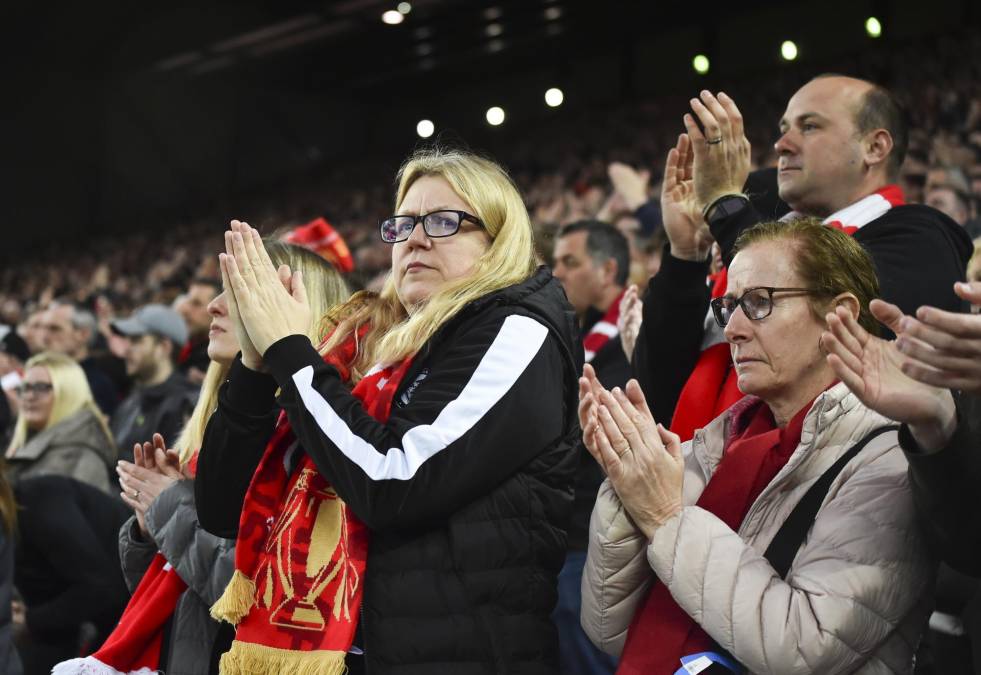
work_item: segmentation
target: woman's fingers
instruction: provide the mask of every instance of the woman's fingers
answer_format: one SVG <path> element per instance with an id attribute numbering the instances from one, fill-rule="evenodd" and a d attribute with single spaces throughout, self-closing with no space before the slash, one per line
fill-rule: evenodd
<path id="1" fill-rule="evenodd" d="M 954 313 L 927 306 L 922 306 L 917 311 L 916 316 L 923 325 L 931 327 L 936 332 L 946 334 L 948 343 L 959 341 L 978 344 L 974 341 L 981 340 L 981 315 L 965 313 Z M 905 323 L 913 324 L 913 320 L 908 317 Z"/>
<path id="2" fill-rule="evenodd" d="M 836 353 L 829 353 L 826 357 L 827 362 L 835 374 L 860 400 L 864 398 L 865 394 L 865 383 L 862 377 L 852 369 L 846 365 L 842 358 Z"/>
<path id="3" fill-rule="evenodd" d="M 657 423 L 656 428 L 662 444 L 666 451 L 677 461 L 683 461 L 682 443 L 679 435 L 672 432 L 659 423 Z"/>
<path id="4" fill-rule="evenodd" d="M 857 354 L 848 348 L 839 337 L 839 334 L 847 336 L 847 331 L 836 315 L 828 314 L 826 318 L 829 330 L 824 332 L 820 339 L 820 345 L 827 354 L 835 354 L 846 367 L 860 375 L 864 370 L 861 351 Z"/>
<path id="5" fill-rule="evenodd" d="M 904 316 L 903 312 L 895 305 L 884 301 L 880 299 L 873 299 L 870 303 L 869 307 L 872 314 L 877 320 L 888 328 L 894 333 L 898 334 L 900 331 L 900 322 Z"/>
<path id="6" fill-rule="evenodd" d="M 599 430 L 608 441 L 618 458 L 622 458 L 630 452 L 630 444 L 615 420 L 609 408 L 605 403 L 601 403 L 598 407 Z"/>
<path id="7" fill-rule="evenodd" d="M 976 358 L 953 355 L 948 351 L 936 349 L 929 345 L 906 335 L 900 335 L 897 339 L 897 348 L 906 356 L 936 369 L 956 373 L 970 373 L 975 374 L 981 371 L 981 365 Z"/>
<path id="8" fill-rule="evenodd" d="M 959 282 L 955 283 L 954 288 L 955 293 L 961 298 L 974 305 L 981 305 L 981 281 L 974 281 L 972 282 Z"/>
<path id="9" fill-rule="evenodd" d="M 604 431 L 601 423 L 597 423 L 593 435 L 598 452 L 600 456 L 600 462 L 606 473 L 615 484 L 623 475 L 623 462 L 620 455 L 614 449 L 610 440 Z"/>

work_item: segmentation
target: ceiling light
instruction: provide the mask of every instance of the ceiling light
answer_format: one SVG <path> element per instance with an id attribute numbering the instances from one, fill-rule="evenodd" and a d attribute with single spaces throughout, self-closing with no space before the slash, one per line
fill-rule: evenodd
<path id="1" fill-rule="evenodd" d="M 417 134 L 422 138 L 428 138 L 433 135 L 435 130 L 434 123 L 426 118 L 418 122 L 416 128 Z"/>
<path id="2" fill-rule="evenodd" d="M 544 10 L 544 17 L 547 21 L 551 21 L 559 19 L 562 15 L 562 9 L 557 6 L 552 6 L 554 7 L 549 7 Z"/>
<path id="3" fill-rule="evenodd" d="M 558 107 L 564 102 L 564 95 L 561 89 L 552 87 L 545 92 L 545 102 L 550 107 Z"/>
<path id="4" fill-rule="evenodd" d="M 403 14 L 396 10 L 389 10 L 384 12 L 382 16 L 382 21 L 389 25 L 395 25 L 399 24 L 403 22 L 404 18 Z"/>
<path id="5" fill-rule="evenodd" d="M 397 6 L 397 11 L 402 14 L 405 15 L 409 14 L 412 10 L 412 5 L 408 2 L 400 2 Z"/>
<path id="6" fill-rule="evenodd" d="M 501 107 L 495 106 L 488 109 L 485 116 L 488 123 L 493 126 L 499 126 L 505 121 L 505 112 Z"/>
<path id="7" fill-rule="evenodd" d="M 868 35 L 873 38 L 877 38 L 881 36 L 882 30 L 881 22 L 874 16 L 868 18 L 865 23 L 865 28 Z"/>
<path id="8" fill-rule="evenodd" d="M 780 51 L 782 58 L 787 61 L 792 61 L 796 59 L 798 55 L 798 47 L 793 41 L 787 40 L 781 44 Z"/>
<path id="9" fill-rule="evenodd" d="M 503 31 L 503 26 L 498 23 L 490 23 L 485 28 L 485 34 L 489 37 L 495 37 L 500 36 Z"/>
<path id="10" fill-rule="evenodd" d="M 704 75 L 709 71 L 710 63 L 708 57 L 702 54 L 699 54 L 694 57 L 692 62 L 694 70 L 698 73 Z"/>

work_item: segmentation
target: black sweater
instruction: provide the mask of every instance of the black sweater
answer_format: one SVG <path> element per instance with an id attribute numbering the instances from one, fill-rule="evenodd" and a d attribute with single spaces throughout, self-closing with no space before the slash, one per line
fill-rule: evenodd
<path id="1" fill-rule="evenodd" d="M 897 305 L 908 315 L 925 303 L 949 311 L 960 311 L 964 303 L 953 293 L 953 284 L 963 279 L 973 247 L 963 228 L 937 210 L 921 205 L 897 206 L 859 229 L 853 236 L 872 257 L 878 276 L 882 298 Z M 655 418 L 666 423 L 670 421 L 682 388 L 693 370 L 701 351 L 710 294 L 706 279 L 709 262 L 693 262 L 674 259 L 666 247 L 660 272 L 651 279 L 644 300 L 644 316 L 633 359 L 634 368 Z M 713 225 L 712 233 L 722 250 L 724 263 L 730 263 L 736 241 L 741 232 L 764 220 L 754 206 L 750 206 Z M 888 338 L 892 335 L 883 328 L 883 335 Z"/>
<path id="2" fill-rule="evenodd" d="M 305 337 L 292 336 L 275 343 L 263 357 L 273 377 L 252 373 L 237 363 L 219 395 L 219 406 L 208 425 L 198 463 L 197 503 L 202 526 L 220 536 L 235 536 L 245 490 L 276 422 L 271 392 L 281 387 L 280 403 L 301 445 L 356 515 L 372 529 L 361 628 L 369 673 L 555 673 L 557 641 L 549 616 L 556 598 L 556 576 L 565 556 L 565 527 L 571 510 L 576 438 L 576 380 L 582 361 L 572 311 L 550 273 L 543 267 L 528 281 L 481 298 L 452 319 L 423 347 L 400 385 L 389 420 L 381 424 L 367 414 L 332 367 L 326 365 Z"/>

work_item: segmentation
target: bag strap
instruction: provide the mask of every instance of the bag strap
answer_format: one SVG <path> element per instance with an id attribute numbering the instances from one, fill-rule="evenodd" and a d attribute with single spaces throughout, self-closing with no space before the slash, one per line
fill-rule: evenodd
<path id="1" fill-rule="evenodd" d="M 873 439 L 887 432 L 899 430 L 899 425 L 886 425 L 873 430 L 846 452 L 829 468 L 821 476 L 808 490 L 784 522 L 766 550 L 765 556 L 781 579 L 785 578 L 798 551 L 803 544 L 832 483 L 846 465 Z"/>

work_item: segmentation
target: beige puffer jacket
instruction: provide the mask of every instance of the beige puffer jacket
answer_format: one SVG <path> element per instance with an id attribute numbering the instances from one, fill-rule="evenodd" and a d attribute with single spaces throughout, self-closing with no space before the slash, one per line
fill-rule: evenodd
<path id="1" fill-rule="evenodd" d="M 911 673 L 915 649 L 930 612 L 936 566 L 916 525 L 905 460 L 894 431 L 873 439 L 834 480 L 810 532 L 783 581 L 762 555 L 793 508 L 827 468 L 870 431 L 891 422 L 863 406 L 844 384 L 838 384 L 819 396 L 804 420 L 801 442 L 785 466 L 752 505 L 737 534 L 712 514 L 694 505 L 720 461 L 732 412 L 752 402 L 745 398 L 685 443 L 684 509 L 656 531 L 649 544 L 630 520 L 608 480 L 602 485 L 591 517 L 589 549 L 582 584 L 582 626 L 595 644 L 610 654 L 621 654 L 628 626 L 655 576 L 666 584 L 680 606 L 752 673 L 782 675 L 802 673 Z"/>

